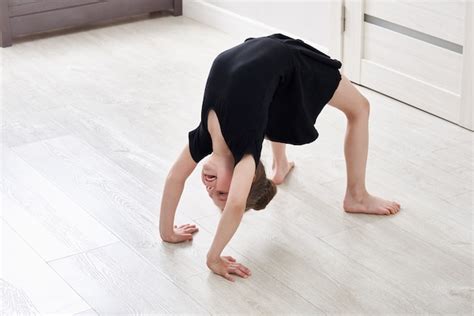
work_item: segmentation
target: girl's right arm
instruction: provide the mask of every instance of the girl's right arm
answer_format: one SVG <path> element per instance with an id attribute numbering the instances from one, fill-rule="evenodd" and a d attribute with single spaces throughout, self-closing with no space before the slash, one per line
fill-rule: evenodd
<path id="1" fill-rule="evenodd" d="M 176 210 L 187 179 L 195 168 L 197 164 L 192 158 L 188 144 L 187 143 L 180 155 L 171 168 L 167 176 L 162 196 L 159 228 L 161 238 L 165 241 L 174 243 L 192 239 L 192 234 L 198 230 L 195 226 L 186 224 L 179 227 L 174 226 L 174 219 Z"/>

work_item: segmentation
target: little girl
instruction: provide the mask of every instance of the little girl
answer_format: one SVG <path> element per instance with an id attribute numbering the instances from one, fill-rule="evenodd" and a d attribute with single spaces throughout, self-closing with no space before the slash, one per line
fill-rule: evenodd
<path id="1" fill-rule="evenodd" d="M 250 270 L 229 256 L 220 256 L 223 250 L 235 232 L 245 211 L 250 209 L 259 210 L 265 208 L 276 193 L 276 185 L 281 184 L 294 165 L 294 161 L 288 161 L 285 151 L 286 144 L 301 145 L 313 142 L 319 135 L 314 126 L 318 115 L 327 103 L 339 109 L 347 116 L 347 129 L 344 147 L 346 164 L 347 184 L 343 207 L 346 212 L 386 215 L 398 213 L 401 204 L 368 194 L 365 185 L 365 178 L 368 149 L 368 132 L 369 102 L 344 75 L 340 75 L 341 62 L 330 57 L 299 39 L 277 33 L 271 35 L 247 39 L 242 43 L 220 53 L 214 60 L 206 83 L 199 125 L 188 133 L 188 143 L 170 170 L 164 187 L 160 217 L 160 234 L 163 241 L 175 243 L 193 239 L 191 235 L 199 230 L 196 226 L 187 224 L 177 227 L 174 223 L 175 212 L 186 180 L 201 159 L 211 154 L 203 165 L 201 179 L 211 199 L 223 211 L 213 242 L 207 255 L 207 266 L 214 272 L 233 282 L 232 273 L 245 278 L 251 274 Z M 273 157 L 271 180 L 267 179 L 264 167 L 260 159 L 262 144 L 265 138 L 271 142 Z"/>

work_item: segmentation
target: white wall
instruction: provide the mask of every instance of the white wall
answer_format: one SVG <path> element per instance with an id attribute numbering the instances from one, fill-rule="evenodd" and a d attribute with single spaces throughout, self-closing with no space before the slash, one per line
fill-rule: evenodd
<path id="1" fill-rule="evenodd" d="M 277 1 L 273 0 L 206 0 L 207 2 L 228 10 L 245 17 L 250 18 L 276 28 L 281 29 L 308 39 L 322 46 L 329 47 L 329 0 L 309 0 L 303 1 L 281 0 Z"/>
<path id="2" fill-rule="evenodd" d="M 308 40 L 318 45 L 326 48 L 330 47 L 330 25 L 329 21 L 330 7 L 330 0 L 305 0 L 307 1 L 288 0 L 206 0 L 206 2 L 232 12 L 239 15 L 267 25 L 274 28 L 282 30 L 282 33 L 287 32 Z M 187 10 L 185 5 L 184 10 Z"/>

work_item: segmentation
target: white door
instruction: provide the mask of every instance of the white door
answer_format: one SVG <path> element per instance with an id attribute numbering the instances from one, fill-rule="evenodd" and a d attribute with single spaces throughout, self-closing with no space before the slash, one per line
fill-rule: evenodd
<path id="1" fill-rule="evenodd" d="M 373 89 L 472 130 L 472 92 L 473 52 L 472 48 L 473 36 L 473 3 L 469 0 L 345 0 L 343 4 L 345 21 L 342 39 L 342 51 L 343 71 L 351 81 Z"/>

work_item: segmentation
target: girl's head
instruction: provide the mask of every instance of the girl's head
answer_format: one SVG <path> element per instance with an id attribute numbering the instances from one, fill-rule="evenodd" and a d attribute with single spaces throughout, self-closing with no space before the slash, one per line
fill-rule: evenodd
<path id="1" fill-rule="evenodd" d="M 232 178 L 234 166 L 233 165 L 233 160 L 231 157 L 227 158 L 212 154 L 203 166 L 201 177 L 208 193 L 214 204 L 222 210 L 224 209 Z M 245 211 L 248 211 L 249 209 L 260 210 L 265 208 L 275 195 L 277 191 L 276 185 L 271 180 L 267 179 L 265 169 L 262 162 L 260 160 L 257 166 L 254 177 L 247 200 Z"/>

